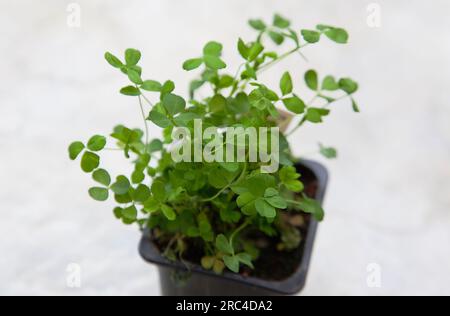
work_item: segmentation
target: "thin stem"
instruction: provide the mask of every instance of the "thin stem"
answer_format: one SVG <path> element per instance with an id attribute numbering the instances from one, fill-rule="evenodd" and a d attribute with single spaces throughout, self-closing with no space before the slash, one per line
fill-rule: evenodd
<path id="1" fill-rule="evenodd" d="M 145 96 L 145 95 L 141 93 L 142 96 L 147 103 L 152 107 L 155 105 Z"/>
<path id="2" fill-rule="evenodd" d="M 166 256 L 168 252 L 176 241 L 178 240 L 179 236 L 178 232 L 169 242 L 167 246 L 164 251 L 163 255 Z"/>
<path id="3" fill-rule="evenodd" d="M 208 202 L 212 201 L 218 197 L 226 190 L 232 186 L 233 184 L 237 183 L 242 179 L 246 172 L 247 168 L 247 163 L 245 163 L 244 166 L 243 170 L 239 177 L 230 182 L 230 183 L 220 190 L 217 194 L 210 198 L 201 200 L 201 202 Z"/>
<path id="4" fill-rule="evenodd" d="M 234 231 L 230 237 L 230 244 L 233 245 L 234 238 L 236 237 L 238 233 L 242 231 L 243 229 L 249 225 L 251 221 L 250 218 L 246 218 L 248 219 L 239 227 Z"/>
<path id="5" fill-rule="evenodd" d="M 237 79 L 239 75 L 242 68 L 246 63 L 242 63 L 238 68 L 236 73 L 234 77 L 234 82 L 233 87 L 230 93 L 229 97 L 232 97 L 235 92 L 237 91 L 239 83 L 238 84 Z"/>
<path id="6" fill-rule="evenodd" d="M 146 154 L 148 150 L 149 138 L 149 128 L 148 123 L 146 119 L 145 112 L 143 106 L 141 95 L 138 96 L 140 108 L 143 120 L 144 120 L 145 130 L 145 139 L 146 137 L 145 144 L 145 152 Z"/>
<path id="7" fill-rule="evenodd" d="M 276 59 L 262 66 L 258 71 L 259 72 L 260 72 L 264 71 L 278 63 L 291 55 L 297 52 L 301 49 L 307 46 L 310 43 L 305 43 L 307 44 L 301 45 L 281 55 Z"/>

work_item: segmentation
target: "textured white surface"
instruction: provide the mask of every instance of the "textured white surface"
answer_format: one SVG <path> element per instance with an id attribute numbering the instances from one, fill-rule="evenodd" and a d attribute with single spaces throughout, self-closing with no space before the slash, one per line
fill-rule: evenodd
<path id="1" fill-rule="evenodd" d="M 311 65 L 294 56 L 262 77 L 270 86 L 276 86 L 281 72 L 289 69 L 296 74 L 295 81 L 300 84 L 302 71 L 310 67 L 339 76 L 353 76 L 362 84 L 357 97 L 364 112 L 354 116 L 346 102 L 339 103 L 324 126 L 305 128 L 292 139 L 295 152 L 300 155 L 314 149 L 318 141 L 339 147 L 340 159 L 326 163 L 332 176 L 325 205 L 328 215 L 319 232 L 305 295 L 366 294 L 450 294 L 450 193 L 450 112 L 448 100 L 450 82 L 449 1 L 381 1 L 382 28 L 369 28 L 366 23 L 368 1 L 241 0 L 213 1 L 190 0 L 126 1 L 77 1 L 81 6 L 81 28 L 69 28 L 66 23 L 68 1 L 1 0 L 0 5 L 0 27 L 3 36 L 0 44 L 2 83 L 0 87 L 0 173 L 2 177 L 0 235 L 0 294 L 71 295 L 159 295 L 156 269 L 142 262 L 136 251 L 139 235 L 136 229 L 124 227 L 113 218 L 108 204 L 97 204 L 88 198 L 86 191 L 91 182 L 67 159 L 66 146 L 72 140 L 86 138 L 94 133 L 107 134 L 118 121 L 140 127 L 139 111 L 133 99 L 119 96 L 117 90 L 126 81 L 102 60 L 105 49 L 119 53 L 128 47 L 140 48 L 144 53 L 143 65 L 147 77 L 161 80 L 173 78 L 183 90 L 191 76 L 180 69 L 183 60 L 196 55 L 207 40 L 215 39 L 225 43 L 225 57 L 231 66 L 239 65 L 234 42 L 239 35 L 249 39 L 252 33 L 244 24 L 248 18 L 261 16 L 267 19 L 275 12 L 287 15 L 301 27 L 310 27 L 319 22 L 345 26 L 351 34 L 351 45 L 337 46 L 326 41 L 305 51 Z M 66 287 L 66 266 L 73 261 L 82 267 L 82 286 L 76 290 Z M 366 266 L 375 262 L 383 268 L 381 288 L 368 288 Z M 113 153 L 106 162 L 114 170 L 124 165 Z"/>

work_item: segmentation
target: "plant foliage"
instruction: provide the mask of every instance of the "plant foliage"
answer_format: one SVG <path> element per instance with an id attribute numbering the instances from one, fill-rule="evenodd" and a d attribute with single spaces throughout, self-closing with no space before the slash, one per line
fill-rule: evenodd
<path id="1" fill-rule="evenodd" d="M 344 29 L 320 24 L 316 28 L 298 30 L 284 17 L 276 14 L 271 24 L 258 19 L 249 21 L 249 25 L 258 33 L 253 40 L 237 39 L 236 50 L 242 60 L 237 71 L 229 72 L 223 56 L 223 45 L 215 41 L 208 42 L 199 53 L 183 63 L 182 68 L 187 71 L 198 71 L 198 76 L 190 83 L 189 98 L 182 97 L 172 81 L 158 81 L 145 76 L 140 66 L 141 54 L 137 49 L 127 49 L 122 59 L 106 52 L 105 60 L 124 75 L 128 82 L 119 93 L 136 99 L 144 122 L 144 130 L 117 125 L 108 137 L 95 135 L 86 142 L 76 141 L 69 146 L 70 160 L 81 159 L 81 170 L 92 175 L 95 185 L 87 191 L 96 201 L 105 201 L 111 198 L 115 201 L 114 215 L 125 224 L 137 223 L 140 227 L 153 229 L 162 240 L 167 240 L 165 255 L 173 259 L 181 259 L 191 244 L 200 244 L 203 250 L 202 266 L 221 274 L 225 268 L 238 273 L 243 265 L 252 268 L 260 250 L 246 236 L 246 232 L 255 230 L 271 236 L 280 235 L 281 249 L 294 249 L 301 241 L 298 231 L 282 222 L 282 214 L 305 212 L 322 221 L 325 213 L 319 203 L 303 194 L 304 186 L 301 175 L 294 168 L 287 137 L 307 123 L 314 124 L 322 123 L 331 112 L 330 105 L 344 98 L 348 98 L 354 111 L 359 113 L 359 108 L 353 97 L 359 85 L 349 77 L 337 78 L 331 75 L 321 77 L 315 70 L 307 69 L 302 77 L 286 71 L 282 73 L 278 87 L 269 87 L 258 79 L 260 74 L 289 56 L 301 53 L 306 47 L 327 39 L 342 45 L 348 41 L 348 34 Z M 172 142 L 172 130 L 177 127 L 193 128 L 192 121 L 200 118 L 205 126 L 274 127 L 282 108 L 298 118 L 298 122 L 287 135 L 282 134 L 280 162 L 282 166 L 276 174 L 264 174 L 260 172 L 261 163 L 238 162 L 234 163 L 175 163 L 171 158 L 169 146 Z M 131 174 L 121 174 L 114 177 L 102 167 L 100 154 L 107 150 L 116 150 L 134 165 Z M 162 137 L 152 139 L 147 126 L 151 122 L 162 129 Z M 320 153 L 329 158 L 336 158 L 336 149 L 320 145 Z M 272 46 L 280 46 L 281 53 L 268 49 Z M 309 103 L 304 100 L 309 93 L 313 97 Z M 114 143 L 113 148 L 106 148 L 107 142 Z M 303 76 L 304 85 L 300 88 L 299 81 Z"/>

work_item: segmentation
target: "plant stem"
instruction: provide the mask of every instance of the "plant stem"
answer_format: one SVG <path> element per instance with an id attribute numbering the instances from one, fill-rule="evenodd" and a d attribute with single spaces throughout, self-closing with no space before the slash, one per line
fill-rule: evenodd
<path id="1" fill-rule="evenodd" d="M 239 177 L 236 179 L 232 181 L 218 192 L 217 194 L 212 197 L 207 199 L 201 200 L 201 202 L 209 202 L 215 199 L 219 196 L 226 190 L 231 187 L 234 183 L 238 183 L 242 178 L 245 174 L 247 169 L 247 163 L 245 163 L 244 166 L 243 170 Z"/>
<path id="2" fill-rule="evenodd" d="M 173 245 L 177 240 L 179 238 L 179 234 L 177 233 L 169 242 L 167 246 L 164 251 L 163 255 L 166 256 L 168 252 Z"/>
<path id="3" fill-rule="evenodd" d="M 142 96 L 145 101 L 152 107 L 155 105 L 145 96 L 145 95 L 141 93 Z"/>
<path id="4" fill-rule="evenodd" d="M 144 120 L 145 130 L 145 139 L 146 137 L 145 144 L 145 152 L 146 154 L 148 150 L 149 138 L 149 129 L 145 114 L 141 97 L 141 95 L 138 96 L 140 108 L 143 120 Z"/>
<path id="5" fill-rule="evenodd" d="M 262 66 L 258 71 L 259 72 L 265 71 L 266 70 L 284 59 L 297 52 L 301 49 L 308 45 L 310 43 L 305 43 L 307 44 L 301 45 L 281 55 L 276 59 Z"/>
<path id="6" fill-rule="evenodd" d="M 240 232 L 246 227 L 250 224 L 250 218 L 247 218 L 245 222 L 239 227 L 234 231 L 230 237 L 230 244 L 233 245 L 233 243 L 234 239 L 239 232 Z"/>
<path id="7" fill-rule="evenodd" d="M 230 93 L 229 97 L 232 97 L 235 92 L 237 91 L 239 84 L 239 82 L 237 82 L 237 79 L 239 75 L 242 68 L 246 63 L 242 63 L 238 68 L 236 73 L 234 77 L 234 82 L 233 87 Z"/>

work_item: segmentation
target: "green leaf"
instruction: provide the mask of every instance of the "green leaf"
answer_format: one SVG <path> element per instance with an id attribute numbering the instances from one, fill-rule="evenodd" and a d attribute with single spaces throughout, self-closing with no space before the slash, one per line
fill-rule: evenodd
<path id="1" fill-rule="evenodd" d="M 204 61 L 207 67 L 211 68 L 212 69 L 217 70 L 226 68 L 226 64 L 218 57 L 211 55 L 205 55 L 204 57 Z"/>
<path id="2" fill-rule="evenodd" d="M 240 167 L 240 166 L 238 162 L 222 162 L 221 161 L 220 166 L 226 170 L 231 173 L 234 173 L 238 171 Z M 234 178 L 234 175 L 231 177 Z"/>
<path id="3" fill-rule="evenodd" d="M 293 89 L 293 85 L 291 75 L 290 76 L 289 72 L 285 72 L 282 77 L 280 83 L 280 88 L 282 92 L 283 96 L 292 93 Z"/>
<path id="4" fill-rule="evenodd" d="M 89 173 L 97 169 L 100 163 L 100 157 L 96 154 L 92 152 L 87 151 L 83 154 L 81 162 L 81 167 L 84 172 Z"/>
<path id="5" fill-rule="evenodd" d="M 145 201 L 144 206 L 144 210 L 147 212 L 151 213 L 157 211 L 160 207 L 161 203 L 154 198 L 155 197 L 151 197 Z"/>
<path id="6" fill-rule="evenodd" d="M 103 202 L 107 200 L 109 196 L 109 192 L 108 189 L 104 188 L 94 187 L 89 189 L 89 194 L 94 200 Z"/>
<path id="7" fill-rule="evenodd" d="M 267 27 L 265 23 L 262 20 L 258 19 L 254 19 L 249 21 L 249 25 L 256 30 L 260 31 L 264 31 Z"/>
<path id="8" fill-rule="evenodd" d="M 114 208 L 113 212 L 114 216 L 118 219 L 121 219 L 122 218 L 122 214 L 123 210 L 121 207 L 118 207 Z"/>
<path id="9" fill-rule="evenodd" d="M 200 237 L 200 232 L 198 228 L 194 226 L 192 226 L 188 228 L 186 234 L 187 236 L 192 238 L 199 237 Z"/>
<path id="10" fill-rule="evenodd" d="M 315 43 L 319 41 L 320 39 L 321 33 L 313 30 L 301 30 L 301 33 L 304 40 L 309 43 Z"/>
<path id="11" fill-rule="evenodd" d="M 101 151 L 106 145 L 106 139 L 104 136 L 98 135 L 96 135 L 89 139 L 87 146 L 89 150 L 94 151 Z"/>
<path id="12" fill-rule="evenodd" d="M 329 159 L 332 159 L 337 158 L 337 151 L 335 148 L 331 147 L 326 147 L 321 144 L 319 144 L 320 150 L 321 155 Z"/>
<path id="13" fill-rule="evenodd" d="M 339 28 L 330 28 L 325 31 L 325 35 L 331 40 L 337 43 L 341 44 L 345 44 L 348 42 L 348 38 L 349 38 L 348 34 L 345 29 Z"/>
<path id="14" fill-rule="evenodd" d="M 274 188 L 267 188 L 264 194 L 264 197 L 266 198 L 275 197 L 273 196 L 278 196 L 279 194 L 278 190 Z"/>
<path id="15" fill-rule="evenodd" d="M 274 92 L 269 90 L 265 87 L 261 87 L 259 88 L 254 90 L 250 93 L 249 97 L 249 101 L 251 105 L 261 110 L 267 109 L 268 107 L 272 106 L 272 101 L 277 101 L 278 97 Z"/>
<path id="16" fill-rule="evenodd" d="M 322 84 L 322 88 L 323 90 L 334 91 L 338 89 L 339 89 L 339 84 L 338 84 L 333 76 L 326 76 L 323 80 Z"/>
<path id="17" fill-rule="evenodd" d="M 216 237 L 216 242 L 215 244 L 217 249 L 222 252 L 226 254 L 234 254 L 234 250 L 232 246 L 225 235 L 221 234 Z"/>
<path id="18" fill-rule="evenodd" d="M 236 273 L 239 273 L 239 268 L 240 264 L 239 263 L 239 259 L 235 256 L 224 256 L 223 258 L 224 262 L 227 267 L 227 268 Z"/>
<path id="19" fill-rule="evenodd" d="M 203 59 L 201 58 L 197 58 L 193 59 L 190 59 L 184 62 L 183 65 L 183 69 L 187 71 L 193 70 L 198 68 L 199 67 L 203 64 Z"/>
<path id="20" fill-rule="evenodd" d="M 140 61 L 141 57 L 141 52 L 135 49 L 127 49 L 125 52 L 125 57 L 126 65 L 129 66 L 135 66 Z"/>
<path id="21" fill-rule="evenodd" d="M 349 78 L 343 78 L 339 80 L 339 86 L 341 90 L 345 91 L 348 95 L 355 93 L 358 89 L 358 85 L 356 82 Z"/>
<path id="22" fill-rule="evenodd" d="M 112 183 L 111 189 L 115 194 L 120 195 L 124 195 L 129 192 L 131 185 L 127 177 L 126 177 L 122 175 L 116 178 L 116 182 L 113 184 Z"/>
<path id="23" fill-rule="evenodd" d="M 187 127 L 189 123 L 196 119 L 200 118 L 201 117 L 197 114 L 189 112 L 185 112 L 180 114 L 174 118 L 174 121 L 177 126 L 180 126 Z"/>
<path id="24" fill-rule="evenodd" d="M 227 103 L 227 101 L 223 95 L 217 94 L 210 100 L 209 104 L 209 108 L 211 112 L 216 113 L 224 111 L 226 107 Z"/>
<path id="25" fill-rule="evenodd" d="M 296 47 L 300 47 L 300 43 L 298 34 L 294 31 L 289 29 L 288 34 L 284 35 L 287 36 L 289 38 L 290 38 L 295 42 L 296 46 Z"/>
<path id="26" fill-rule="evenodd" d="M 234 99 L 230 98 L 228 99 L 229 103 L 230 110 L 237 114 L 245 113 L 249 111 L 250 106 L 247 94 L 243 92 L 239 92 Z"/>
<path id="27" fill-rule="evenodd" d="M 213 41 L 212 41 L 208 43 L 204 46 L 203 53 L 205 55 L 209 55 L 219 57 L 221 54 L 223 49 L 223 45 L 220 43 Z"/>
<path id="28" fill-rule="evenodd" d="M 272 206 L 275 208 L 280 209 L 286 209 L 287 207 L 287 203 L 285 199 L 278 195 L 274 196 L 265 198 L 266 202 L 267 202 Z"/>
<path id="29" fill-rule="evenodd" d="M 128 77 L 131 82 L 139 85 L 143 83 L 142 79 L 139 73 L 136 71 L 132 69 L 128 69 L 127 74 L 128 72 Z"/>
<path id="30" fill-rule="evenodd" d="M 175 85 L 173 81 L 169 80 L 163 84 L 163 85 L 161 89 L 161 95 L 164 95 L 173 92 L 175 89 Z"/>
<path id="31" fill-rule="evenodd" d="M 360 111 L 359 107 L 355 100 L 352 98 L 351 97 L 352 107 L 353 111 L 357 113 L 361 112 Z"/>
<path id="32" fill-rule="evenodd" d="M 284 38 L 283 34 L 273 31 L 269 31 L 268 36 L 269 34 L 269 36 L 275 44 L 280 45 L 284 42 Z"/>
<path id="33" fill-rule="evenodd" d="M 313 199 L 304 196 L 303 200 L 297 202 L 297 204 L 302 211 L 312 214 L 317 221 L 322 221 L 324 218 L 324 211 L 322 207 L 319 202 Z"/>
<path id="34" fill-rule="evenodd" d="M 317 72 L 313 70 L 310 70 L 305 73 L 305 81 L 308 87 L 312 90 L 317 91 L 318 89 L 318 77 Z"/>
<path id="35" fill-rule="evenodd" d="M 158 139 L 153 139 L 148 146 L 148 149 L 150 153 L 152 153 L 160 151 L 163 149 L 163 145 L 162 141 Z"/>
<path id="36" fill-rule="evenodd" d="M 153 123 L 162 128 L 166 128 L 172 125 L 171 121 L 163 114 L 157 110 L 155 109 L 153 109 L 149 114 L 148 120 L 152 121 Z"/>
<path id="37" fill-rule="evenodd" d="M 227 223 L 238 223 L 241 218 L 242 217 L 240 212 L 235 211 L 231 210 L 228 208 L 222 208 L 220 211 L 220 216 L 221 220 Z"/>
<path id="38" fill-rule="evenodd" d="M 157 81 L 151 80 L 145 80 L 140 87 L 141 87 L 141 89 L 152 92 L 160 92 L 162 88 L 162 84 Z"/>
<path id="39" fill-rule="evenodd" d="M 93 174 L 93 179 L 97 182 L 105 186 L 109 186 L 111 183 L 111 178 L 109 174 L 106 170 L 102 169 L 97 169 Z"/>
<path id="40" fill-rule="evenodd" d="M 286 19 L 278 14 L 275 14 L 273 22 L 273 25 L 279 28 L 280 28 L 284 29 L 289 27 L 290 25 L 290 21 Z"/>
<path id="41" fill-rule="evenodd" d="M 122 217 L 129 220 L 133 221 L 136 220 L 138 213 L 137 208 L 133 205 L 131 206 L 126 208 L 122 210 Z"/>
<path id="42" fill-rule="evenodd" d="M 177 216 L 174 210 L 170 207 L 164 204 L 162 205 L 161 206 L 161 210 L 164 215 L 169 221 L 173 221 L 175 220 Z"/>
<path id="43" fill-rule="evenodd" d="M 315 123 L 319 123 L 323 122 L 322 117 L 327 115 L 329 114 L 329 110 L 320 108 L 308 108 L 306 116 L 306 119 L 310 122 Z"/>
<path id="44" fill-rule="evenodd" d="M 316 29 L 323 32 L 324 31 L 328 29 L 330 29 L 334 27 L 332 26 L 321 24 L 320 24 L 316 26 Z"/>
<path id="45" fill-rule="evenodd" d="M 245 66 L 246 68 L 245 75 L 245 77 L 243 73 L 243 77 L 250 78 L 257 80 L 257 74 L 254 68 L 247 63 Z"/>
<path id="46" fill-rule="evenodd" d="M 245 192 L 241 194 L 240 194 L 236 201 L 239 207 L 241 208 L 255 201 L 255 196 L 249 192 Z"/>
<path id="47" fill-rule="evenodd" d="M 251 268 L 254 269 L 254 266 L 252 262 L 252 256 L 250 254 L 244 253 L 240 253 L 236 255 L 236 257 L 242 264 L 246 265 Z"/>
<path id="48" fill-rule="evenodd" d="M 238 43 L 238 50 L 240 54 L 243 58 L 247 60 L 248 59 L 250 50 L 241 38 L 239 38 Z"/>
<path id="49" fill-rule="evenodd" d="M 177 95 L 169 93 L 163 97 L 162 103 L 168 114 L 172 117 L 181 112 L 185 109 L 186 103 L 186 101 L 181 97 Z"/>
<path id="50" fill-rule="evenodd" d="M 71 160 L 75 160 L 84 149 L 85 147 L 83 143 L 78 141 L 77 142 L 73 142 L 69 147 L 69 156 Z"/>
<path id="51" fill-rule="evenodd" d="M 139 89 L 133 86 L 129 86 L 122 88 L 120 91 L 121 94 L 128 96 L 137 96 L 141 95 L 141 93 Z"/>
<path id="52" fill-rule="evenodd" d="M 225 75 L 221 76 L 218 87 L 222 88 L 220 89 L 231 87 L 235 82 L 234 78 L 232 76 L 228 75 Z"/>
<path id="53" fill-rule="evenodd" d="M 145 179 L 145 175 L 143 171 L 139 170 L 135 170 L 132 174 L 131 178 L 132 182 L 132 183 L 136 184 L 140 183 Z"/>
<path id="54" fill-rule="evenodd" d="M 251 47 L 249 53 L 248 60 L 250 61 L 254 61 L 264 49 L 264 47 L 261 43 L 257 42 L 255 42 Z"/>
<path id="55" fill-rule="evenodd" d="M 293 95 L 295 96 L 288 98 L 286 98 L 282 100 L 286 108 L 290 111 L 296 114 L 300 114 L 304 112 L 306 106 L 303 100 L 302 100 L 297 96 Z"/>
<path id="56" fill-rule="evenodd" d="M 271 205 L 264 199 L 263 198 L 259 198 L 255 201 L 255 205 L 256 209 L 260 215 L 267 218 L 271 218 L 271 219 L 276 217 L 276 209 Z"/>
<path id="57" fill-rule="evenodd" d="M 104 58 L 105 56 L 106 61 L 112 66 L 119 69 L 123 67 L 124 66 L 122 62 L 115 56 L 112 54 L 108 52 L 106 52 Z"/>
<path id="58" fill-rule="evenodd" d="M 152 195 L 153 193 L 154 198 L 160 202 L 165 202 L 167 198 L 167 194 L 166 190 L 165 185 L 162 181 L 158 180 L 157 180 L 153 182 L 151 189 Z"/>
<path id="59" fill-rule="evenodd" d="M 117 195 L 116 193 L 114 197 L 116 202 L 120 204 L 128 204 L 132 202 L 132 199 L 129 193 L 122 195 Z"/>
<path id="60" fill-rule="evenodd" d="M 142 203 L 148 200 L 150 196 L 150 190 L 146 185 L 140 184 L 133 193 L 133 198 L 135 202 L 139 202 Z"/>
<path id="61" fill-rule="evenodd" d="M 300 175 L 297 171 L 294 166 L 285 166 L 280 170 L 279 174 L 280 180 L 287 189 L 294 192 L 301 192 L 304 188 L 303 183 L 299 180 L 300 176 Z"/>

